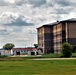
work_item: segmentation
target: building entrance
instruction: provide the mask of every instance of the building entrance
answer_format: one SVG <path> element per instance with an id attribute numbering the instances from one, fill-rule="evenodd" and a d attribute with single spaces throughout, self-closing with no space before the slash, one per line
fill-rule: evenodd
<path id="1" fill-rule="evenodd" d="M 16 55 L 20 55 L 20 52 L 18 51 L 17 50 Z"/>

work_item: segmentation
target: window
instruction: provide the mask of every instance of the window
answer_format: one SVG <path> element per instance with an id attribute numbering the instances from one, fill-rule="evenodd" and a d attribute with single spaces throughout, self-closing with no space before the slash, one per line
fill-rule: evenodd
<path id="1" fill-rule="evenodd" d="M 22 50 L 21 52 L 23 52 Z"/>

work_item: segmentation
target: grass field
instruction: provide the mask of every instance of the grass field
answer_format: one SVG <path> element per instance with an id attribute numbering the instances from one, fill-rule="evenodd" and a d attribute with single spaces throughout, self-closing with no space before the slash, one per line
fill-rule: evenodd
<path id="1" fill-rule="evenodd" d="M 0 75 L 76 75 L 76 60 L 39 60 L 41 61 L 37 60 L 20 60 L 18 61 L 19 60 L 15 61 L 17 60 L 13 61 L 9 60 L 11 61 L 6 60 L 8 61 L 0 61 Z"/>

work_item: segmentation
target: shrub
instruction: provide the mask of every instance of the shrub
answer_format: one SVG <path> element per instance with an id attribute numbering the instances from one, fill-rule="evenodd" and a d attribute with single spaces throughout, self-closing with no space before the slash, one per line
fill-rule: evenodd
<path id="1" fill-rule="evenodd" d="M 70 57 L 72 54 L 72 46 L 68 43 L 66 42 L 62 44 L 62 56 L 65 57 Z"/>

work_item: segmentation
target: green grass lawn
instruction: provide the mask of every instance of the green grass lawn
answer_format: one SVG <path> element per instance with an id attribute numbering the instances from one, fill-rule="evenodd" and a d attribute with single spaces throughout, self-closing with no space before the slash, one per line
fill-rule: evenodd
<path id="1" fill-rule="evenodd" d="M 19 60 L 15 61 L 0 61 L 0 75 L 76 75 L 76 60 L 39 60 L 41 61 L 37 60 L 24 60 L 18 61 Z"/>

